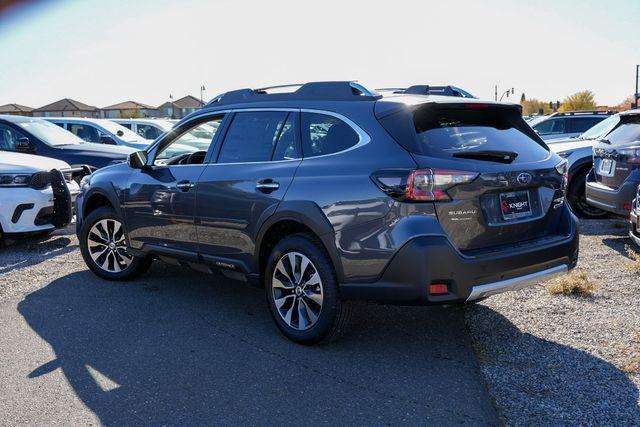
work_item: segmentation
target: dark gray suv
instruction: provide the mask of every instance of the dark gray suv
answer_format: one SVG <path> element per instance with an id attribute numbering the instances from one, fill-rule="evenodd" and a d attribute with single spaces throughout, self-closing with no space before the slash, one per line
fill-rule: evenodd
<path id="1" fill-rule="evenodd" d="M 219 272 L 226 276 L 264 287 L 270 311 L 279 329 L 292 340 L 309 345 L 340 333 L 350 313 L 351 301 L 358 299 L 397 304 L 450 304 L 476 301 L 493 294 L 537 283 L 573 268 L 578 256 L 578 224 L 564 200 L 567 163 L 553 153 L 523 120 L 519 106 L 480 101 L 467 98 L 399 93 L 384 97 L 352 82 L 310 82 L 289 93 L 244 89 L 226 93 L 184 119 L 146 151 L 131 154 L 128 163 L 105 168 L 85 179 L 78 200 L 78 232 L 83 258 L 91 270 L 105 279 L 124 280 L 143 272 L 153 258 Z M 163 153 L 199 126 L 217 129 L 207 150 L 168 157 Z"/>

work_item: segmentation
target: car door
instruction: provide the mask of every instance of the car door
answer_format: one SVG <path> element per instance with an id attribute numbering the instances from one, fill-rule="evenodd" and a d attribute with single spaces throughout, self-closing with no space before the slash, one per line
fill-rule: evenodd
<path id="1" fill-rule="evenodd" d="M 234 270 L 245 268 L 254 253 L 254 237 L 261 222 L 274 212 L 286 192 L 301 161 L 301 152 L 299 140 L 299 111 L 281 109 L 277 110 L 237 111 L 231 119 L 223 140 L 217 148 L 216 161 L 208 165 L 201 176 L 197 186 L 196 226 L 200 251 L 204 258 L 215 265 Z"/>
<path id="2" fill-rule="evenodd" d="M 205 168 L 204 161 L 207 155 L 206 151 L 195 152 L 187 151 L 182 152 L 174 147 L 185 147 L 185 136 L 189 130 L 210 123 L 220 124 L 225 115 L 219 115 L 201 117 L 183 124 L 178 130 L 159 142 L 157 146 L 149 150 L 148 167 L 142 170 L 134 170 L 130 177 L 125 202 L 125 213 L 129 237 L 132 246 L 141 249 L 146 246 L 150 251 L 193 260 L 197 259 L 197 239 L 194 219 L 196 194 L 195 187 L 199 177 Z M 211 142 L 215 137 L 215 133 L 211 133 Z M 164 153 L 172 153 L 170 157 Z"/>

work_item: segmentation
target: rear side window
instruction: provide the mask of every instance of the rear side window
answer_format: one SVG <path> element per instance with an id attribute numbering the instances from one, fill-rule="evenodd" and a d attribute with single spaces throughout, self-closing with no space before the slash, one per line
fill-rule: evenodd
<path id="1" fill-rule="evenodd" d="M 565 133 L 565 127 L 566 119 L 550 119 L 532 127 L 541 135 L 561 134 Z"/>
<path id="2" fill-rule="evenodd" d="M 307 158 L 336 153 L 350 148 L 356 145 L 360 140 L 359 136 L 352 127 L 343 121 L 335 117 L 329 115 L 318 113 L 302 113 L 301 122 L 302 132 L 303 154 L 305 158 Z"/>
<path id="3" fill-rule="evenodd" d="M 515 153 L 516 156 L 510 155 L 514 163 L 537 161 L 548 157 L 549 151 L 516 111 L 494 108 L 476 108 L 436 107 L 430 105 L 417 108 L 408 115 L 393 114 L 380 120 L 381 124 L 406 148 L 414 153 L 443 159 L 462 158 L 469 159 L 499 157 L 501 153 Z"/>
<path id="4" fill-rule="evenodd" d="M 236 113 L 225 138 L 218 157 L 218 163 L 257 162 L 270 161 L 280 139 L 284 141 L 282 146 L 278 152 L 279 160 L 296 154 L 286 147 L 286 140 L 294 141 L 294 131 L 291 125 L 285 126 L 290 113 L 284 112 L 277 112 L 266 111 L 262 112 L 244 112 Z"/>

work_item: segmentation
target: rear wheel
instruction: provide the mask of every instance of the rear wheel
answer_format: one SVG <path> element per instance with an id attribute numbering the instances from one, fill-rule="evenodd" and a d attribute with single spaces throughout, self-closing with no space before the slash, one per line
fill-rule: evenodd
<path id="1" fill-rule="evenodd" d="M 589 219 L 600 219 L 608 217 L 609 213 L 591 205 L 587 202 L 585 190 L 587 171 L 585 171 L 574 177 L 567 193 L 567 199 L 572 209 L 578 216 Z"/>
<path id="2" fill-rule="evenodd" d="M 127 247 L 126 236 L 123 223 L 111 207 L 101 207 L 87 216 L 82 225 L 79 238 L 81 253 L 86 264 L 96 275 L 109 280 L 125 280 L 130 279 L 146 271 L 149 267 L 151 261 L 146 257 L 136 257 L 127 253 Z"/>
<path id="3" fill-rule="evenodd" d="M 265 291 L 271 314 L 280 331 L 288 338 L 296 342 L 308 345 L 337 338 L 343 331 L 352 311 L 350 302 L 340 300 L 335 271 L 328 255 L 316 238 L 309 234 L 297 234 L 285 238 L 275 246 L 269 259 L 265 274 Z"/>

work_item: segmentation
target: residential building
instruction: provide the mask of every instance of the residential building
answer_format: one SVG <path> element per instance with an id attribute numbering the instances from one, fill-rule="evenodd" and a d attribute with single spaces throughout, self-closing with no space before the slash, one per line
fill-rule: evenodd
<path id="1" fill-rule="evenodd" d="M 116 104 L 101 108 L 100 114 L 102 118 L 125 118 L 148 117 L 152 117 L 156 116 L 156 108 L 152 106 L 134 101 L 126 101 Z"/>
<path id="2" fill-rule="evenodd" d="M 32 111 L 34 117 L 78 117 L 99 118 L 100 114 L 98 107 L 88 105 L 68 98 L 65 98 L 50 104 L 37 108 Z"/>
<path id="3" fill-rule="evenodd" d="M 0 114 L 15 115 L 28 116 L 32 116 L 33 108 L 13 103 L 0 106 Z"/>
<path id="4" fill-rule="evenodd" d="M 203 103 L 199 99 L 190 95 L 188 95 L 172 102 L 170 101 L 164 103 L 157 108 L 157 117 L 163 117 L 180 119 L 193 112 L 203 107 Z"/>

